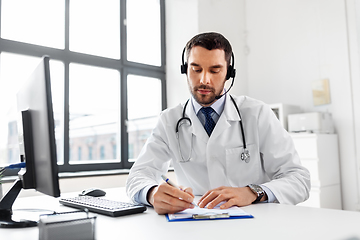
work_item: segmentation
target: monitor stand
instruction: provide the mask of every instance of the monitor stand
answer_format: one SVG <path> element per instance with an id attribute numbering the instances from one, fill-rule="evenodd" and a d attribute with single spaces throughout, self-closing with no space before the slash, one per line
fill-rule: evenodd
<path id="1" fill-rule="evenodd" d="M 12 218 L 12 206 L 22 188 L 23 188 L 21 179 L 17 179 L 11 188 L 1 200 L 0 205 L 0 228 L 20 228 L 37 226 L 37 222 L 28 220 L 14 221 Z"/>

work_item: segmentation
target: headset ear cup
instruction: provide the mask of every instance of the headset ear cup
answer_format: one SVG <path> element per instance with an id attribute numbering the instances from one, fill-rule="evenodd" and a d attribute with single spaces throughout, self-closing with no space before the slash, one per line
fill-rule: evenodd
<path id="1" fill-rule="evenodd" d="M 236 69 L 234 69 L 234 55 L 233 51 L 231 54 L 232 60 L 231 66 L 230 64 L 227 70 L 226 80 L 231 79 L 229 78 L 233 78 L 234 80 L 236 73 Z"/>
<path id="2" fill-rule="evenodd" d="M 186 48 L 185 46 L 182 52 L 182 61 L 181 70 L 181 74 L 187 74 L 187 70 L 188 66 L 187 62 L 184 61 L 184 57 L 186 49 Z"/>
<path id="3" fill-rule="evenodd" d="M 181 74 L 187 74 L 187 67 L 188 67 L 187 63 L 183 63 L 185 64 L 181 65 Z"/>
<path id="4" fill-rule="evenodd" d="M 234 78 L 235 78 L 236 74 L 236 69 L 232 69 L 231 76 L 229 77 Z"/>
<path id="5" fill-rule="evenodd" d="M 232 65 L 230 65 L 227 70 L 226 80 L 231 79 L 229 78 L 234 78 L 236 73 L 236 70 L 234 69 Z"/>

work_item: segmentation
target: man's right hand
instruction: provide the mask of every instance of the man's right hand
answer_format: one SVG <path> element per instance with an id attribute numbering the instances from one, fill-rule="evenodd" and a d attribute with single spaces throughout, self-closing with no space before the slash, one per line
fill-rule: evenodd
<path id="1" fill-rule="evenodd" d="M 151 189 L 148 194 L 148 201 L 154 208 L 157 213 L 160 214 L 174 213 L 182 211 L 189 208 L 194 208 L 192 201 L 194 200 L 194 196 L 191 188 L 186 188 L 182 190 L 176 188 L 166 183 L 162 183 L 162 184 Z"/>

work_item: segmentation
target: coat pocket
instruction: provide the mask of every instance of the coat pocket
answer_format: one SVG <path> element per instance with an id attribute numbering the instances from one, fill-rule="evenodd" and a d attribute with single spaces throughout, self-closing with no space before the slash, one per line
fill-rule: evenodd
<path id="1" fill-rule="evenodd" d="M 247 185 L 251 183 L 255 183 L 258 181 L 261 170 L 259 155 L 258 151 L 256 149 L 256 145 L 247 145 L 247 150 L 249 151 L 250 157 L 249 161 L 242 160 L 241 155 L 244 151 L 244 147 L 239 147 L 230 149 L 226 149 L 226 167 L 227 175 L 229 179 L 232 186 L 237 187 L 242 187 Z"/>

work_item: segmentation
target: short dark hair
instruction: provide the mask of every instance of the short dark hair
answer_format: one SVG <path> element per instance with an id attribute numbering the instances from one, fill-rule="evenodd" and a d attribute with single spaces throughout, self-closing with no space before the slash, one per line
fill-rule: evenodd
<path id="1" fill-rule="evenodd" d="M 195 36 L 190 40 L 188 42 L 186 45 L 186 62 L 188 62 L 188 59 L 191 49 L 196 46 L 200 46 L 205 48 L 209 50 L 218 49 L 224 50 L 225 54 L 225 59 L 228 67 L 230 64 L 232 52 L 232 48 L 230 43 L 224 36 L 219 33 L 213 32 L 209 32 L 205 33 L 202 33 Z"/>

